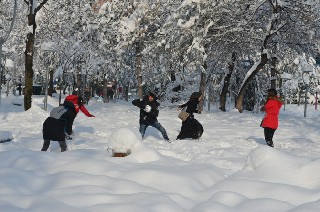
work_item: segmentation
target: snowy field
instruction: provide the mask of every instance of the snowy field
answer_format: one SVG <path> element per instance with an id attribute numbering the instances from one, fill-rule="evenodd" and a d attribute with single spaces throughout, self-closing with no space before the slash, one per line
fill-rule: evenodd
<path id="1" fill-rule="evenodd" d="M 56 98 L 49 98 L 48 111 L 43 111 L 43 97 L 34 95 L 32 108 L 25 112 L 22 106 L 13 105 L 12 102 L 23 102 L 16 97 L 2 98 L 0 109 L 0 137 L 13 136 L 13 142 L 0 143 L 0 211 L 64 211 L 93 211 L 168 212 L 202 211 L 219 212 L 281 212 L 285 211 L 300 212 L 320 212 L 320 122 L 319 113 L 309 104 L 307 118 L 303 118 L 303 106 L 287 105 L 286 110 L 280 112 L 280 124 L 274 138 L 275 149 L 265 145 L 263 134 L 263 129 L 259 127 L 263 114 L 254 114 L 249 112 L 239 113 L 235 110 L 230 112 L 208 111 L 194 115 L 203 124 L 204 134 L 200 140 L 175 140 L 180 130 L 181 122 L 177 117 L 178 113 L 175 109 L 161 108 L 158 120 L 167 131 L 172 143 L 165 142 L 159 132 L 152 128 L 147 128 L 145 140 L 141 140 L 138 133 L 139 109 L 124 101 L 116 103 L 103 103 L 93 99 L 86 108 L 97 117 L 89 118 L 80 112 L 75 120 L 74 129 L 76 136 L 68 144 L 69 151 L 61 153 L 57 142 L 52 142 L 49 152 L 41 152 L 42 142 L 42 124 L 49 114 L 51 108 L 58 105 Z M 131 155 L 122 158 L 111 157 L 112 149 L 131 149 Z"/>

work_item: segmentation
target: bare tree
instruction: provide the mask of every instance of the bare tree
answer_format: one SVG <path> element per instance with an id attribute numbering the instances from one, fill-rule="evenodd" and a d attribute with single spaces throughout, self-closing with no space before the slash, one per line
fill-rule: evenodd
<path id="1" fill-rule="evenodd" d="M 272 55 L 276 55 L 274 51 L 280 51 L 283 49 L 289 48 L 293 51 L 300 53 L 307 51 L 305 47 L 304 43 L 308 43 L 310 48 L 312 48 L 310 44 L 315 39 L 307 33 L 318 29 L 314 25 L 312 20 L 316 21 L 319 16 L 316 5 L 314 4 L 305 4 L 303 0 L 291 1 L 287 1 L 286 4 L 282 4 L 282 1 L 276 0 L 266 0 L 261 3 L 254 5 L 252 11 L 254 11 L 254 17 L 251 21 L 252 25 L 250 28 L 257 29 L 258 33 L 256 32 L 252 39 L 260 36 L 261 42 L 260 50 L 258 54 L 259 58 L 247 73 L 239 90 L 236 104 L 236 108 L 241 112 L 243 111 L 243 100 L 247 86 L 259 71 L 272 59 Z M 273 47 L 278 44 L 278 49 Z M 274 61 L 272 66 L 275 66 L 275 59 Z M 273 86 L 275 86 L 275 81 L 273 81 Z M 299 6 L 299 10 L 295 9 Z M 307 14 L 309 18 L 305 18 Z M 271 74 L 275 76 L 275 73 Z"/>
<path id="2" fill-rule="evenodd" d="M 27 37 L 25 53 L 25 80 L 24 101 L 24 109 L 27 110 L 31 108 L 32 102 L 32 95 L 33 77 L 34 73 L 33 68 L 33 57 L 34 47 L 36 28 L 37 27 L 36 22 L 36 15 L 39 10 L 46 4 L 48 0 L 44 0 L 37 6 L 33 3 L 35 3 L 34 0 L 24 0 L 26 4 L 28 4 L 29 9 L 28 20 L 28 26 L 32 26 L 32 32 L 28 32 Z"/>
<path id="3" fill-rule="evenodd" d="M 235 67 L 236 55 L 236 54 L 234 51 L 231 58 L 233 60 L 229 63 L 228 68 L 228 72 L 226 76 L 224 78 L 224 82 L 222 90 L 220 96 L 220 105 L 219 109 L 223 111 L 226 111 L 226 102 L 228 90 L 229 90 L 230 80 Z"/>

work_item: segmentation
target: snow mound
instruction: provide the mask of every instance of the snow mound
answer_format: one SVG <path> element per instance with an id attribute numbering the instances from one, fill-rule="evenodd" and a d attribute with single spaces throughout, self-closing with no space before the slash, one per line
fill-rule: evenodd
<path id="1" fill-rule="evenodd" d="M 153 149 L 149 148 L 142 143 L 141 140 L 140 135 L 134 131 L 128 128 L 121 128 L 116 130 L 111 134 L 111 136 L 109 145 L 109 148 L 113 149 L 113 151 L 118 152 L 124 152 L 124 153 L 129 151 L 132 153 L 127 157 L 131 160 L 135 160 L 135 162 L 143 163 L 158 160 L 160 157 L 159 153 Z"/>
<path id="2" fill-rule="evenodd" d="M 265 179 L 267 181 L 272 181 L 276 183 L 280 183 L 289 184 L 301 187 L 309 188 L 311 189 L 320 188 L 320 172 L 315 170 L 319 170 L 320 164 L 320 159 L 313 159 L 294 156 L 288 154 L 279 150 L 266 146 L 262 146 L 255 149 L 248 155 L 245 166 L 244 170 L 249 171 L 254 171 L 256 177 L 258 174 L 261 179 Z"/>
<path id="3" fill-rule="evenodd" d="M 12 133 L 8 131 L 0 131 L 0 143 L 10 141 L 13 139 Z"/>

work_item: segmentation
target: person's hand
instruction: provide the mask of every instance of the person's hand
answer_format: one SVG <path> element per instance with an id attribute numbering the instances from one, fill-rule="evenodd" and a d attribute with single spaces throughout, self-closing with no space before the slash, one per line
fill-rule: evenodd
<path id="1" fill-rule="evenodd" d="M 145 108 L 145 110 L 148 114 L 151 110 L 151 106 L 150 105 L 146 105 Z"/>
<path id="2" fill-rule="evenodd" d="M 72 140 L 72 136 L 67 134 L 65 136 L 66 141 L 67 140 Z"/>

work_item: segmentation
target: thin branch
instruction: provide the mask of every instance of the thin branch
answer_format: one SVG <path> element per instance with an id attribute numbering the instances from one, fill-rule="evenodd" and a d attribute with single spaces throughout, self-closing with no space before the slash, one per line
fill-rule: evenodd
<path id="1" fill-rule="evenodd" d="M 34 14 L 35 14 L 49 1 L 47 0 L 43 0 L 43 2 L 39 4 L 39 6 L 35 9 Z"/>

